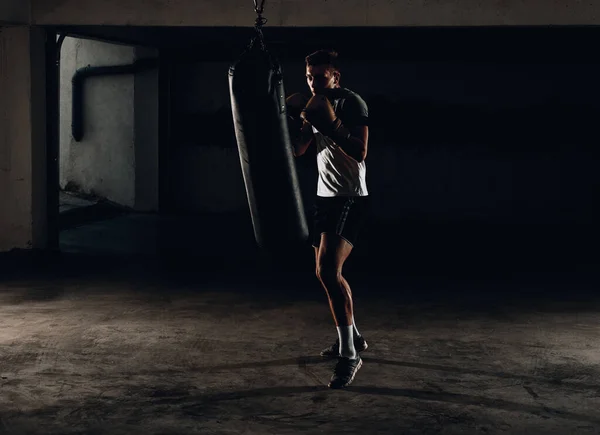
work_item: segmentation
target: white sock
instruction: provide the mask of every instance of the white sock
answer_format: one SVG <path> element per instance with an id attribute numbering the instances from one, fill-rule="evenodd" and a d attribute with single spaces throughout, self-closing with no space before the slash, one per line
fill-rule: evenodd
<path id="1" fill-rule="evenodd" d="M 358 356 L 354 347 L 353 332 L 353 325 L 347 325 L 349 326 L 343 325 L 345 326 L 338 326 L 337 328 L 340 344 L 340 356 L 354 359 Z"/>
<path id="2" fill-rule="evenodd" d="M 354 335 L 354 339 L 355 338 L 360 336 L 359 330 L 358 332 L 354 319 L 354 316 L 352 316 L 352 323 Z"/>

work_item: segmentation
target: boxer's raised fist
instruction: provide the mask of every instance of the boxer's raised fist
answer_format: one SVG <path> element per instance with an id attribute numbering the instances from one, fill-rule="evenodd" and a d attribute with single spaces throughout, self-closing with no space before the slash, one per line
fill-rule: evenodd
<path id="1" fill-rule="evenodd" d="M 301 112 L 309 101 L 308 97 L 300 93 L 294 93 L 286 98 L 286 109 L 288 116 L 295 120 L 300 119 Z"/>
<path id="2" fill-rule="evenodd" d="M 314 126 L 318 130 L 325 135 L 331 134 L 334 123 L 337 117 L 333 108 L 329 100 L 325 95 L 317 94 L 312 97 L 307 103 L 302 113 L 301 117 Z"/>

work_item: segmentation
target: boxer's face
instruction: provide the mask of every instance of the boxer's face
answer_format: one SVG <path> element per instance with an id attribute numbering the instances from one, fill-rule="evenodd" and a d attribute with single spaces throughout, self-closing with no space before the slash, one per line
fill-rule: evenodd
<path id="1" fill-rule="evenodd" d="M 313 95 L 320 93 L 325 89 L 331 89 L 339 86 L 339 79 L 340 75 L 338 71 L 333 70 L 329 65 L 310 65 L 306 67 L 306 75 L 307 83 Z"/>

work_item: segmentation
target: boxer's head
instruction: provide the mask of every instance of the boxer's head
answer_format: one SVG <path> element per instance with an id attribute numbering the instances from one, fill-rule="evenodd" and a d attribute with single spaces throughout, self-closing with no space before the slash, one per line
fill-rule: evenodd
<path id="1" fill-rule="evenodd" d="M 337 58 L 339 54 L 332 50 L 319 50 L 310 54 L 305 58 L 306 64 L 306 75 L 307 83 L 313 95 L 318 93 L 322 93 L 327 89 L 332 89 L 340 87 L 339 83 L 340 77 L 339 67 Z"/>

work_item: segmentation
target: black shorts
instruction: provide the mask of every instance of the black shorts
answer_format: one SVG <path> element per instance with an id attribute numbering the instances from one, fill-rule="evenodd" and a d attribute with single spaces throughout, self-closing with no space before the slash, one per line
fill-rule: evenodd
<path id="1" fill-rule="evenodd" d="M 369 212 L 369 196 L 350 196 L 324 197 L 316 196 L 313 212 L 313 223 L 312 246 L 319 247 L 322 233 L 331 233 L 339 235 L 354 247 L 361 229 L 365 223 Z"/>

